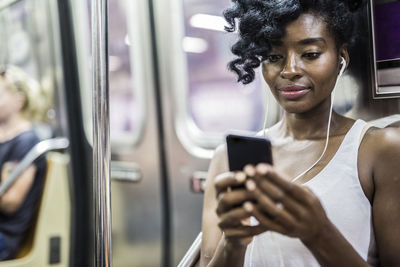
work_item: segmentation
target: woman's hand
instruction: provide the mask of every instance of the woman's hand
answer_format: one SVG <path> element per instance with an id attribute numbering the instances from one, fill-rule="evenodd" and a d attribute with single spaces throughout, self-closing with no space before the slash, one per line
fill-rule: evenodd
<path id="1" fill-rule="evenodd" d="M 253 236 L 258 234 L 266 230 L 263 226 L 250 226 L 250 217 L 254 209 L 254 204 L 251 204 L 251 201 L 255 200 L 253 192 L 249 192 L 245 187 L 246 175 L 244 172 L 225 172 L 216 177 L 214 186 L 216 190 L 217 206 L 216 212 L 219 218 L 218 226 L 224 234 L 225 239 L 232 245 L 246 245 L 251 242 Z"/>
<path id="2" fill-rule="evenodd" d="M 256 167 L 247 165 L 245 170 L 247 174 L 251 179 L 246 180 L 246 187 L 256 201 L 256 203 L 251 213 L 258 220 L 260 225 L 267 229 L 278 232 L 287 236 L 299 238 L 305 245 L 310 244 L 318 240 L 319 236 L 329 227 L 334 227 L 327 217 L 325 212 L 318 198 L 307 188 L 290 182 L 281 175 L 271 166 L 267 164 L 258 164 Z M 250 207 L 253 204 L 249 203 Z"/>

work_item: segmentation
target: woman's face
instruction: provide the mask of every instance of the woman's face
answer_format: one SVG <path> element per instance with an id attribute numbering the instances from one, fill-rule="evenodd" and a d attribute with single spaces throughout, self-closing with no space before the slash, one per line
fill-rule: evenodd
<path id="1" fill-rule="evenodd" d="M 267 60 L 262 64 L 262 70 L 264 78 L 278 102 L 288 113 L 304 113 L 324 103 L 330 103 L 330 94 L 334 87 L 340 68 L 341 56 L 345 57 L 348 63 L 348 55 L 345 46 L 338 51 L 336 46 L 334 37 L 327 28 L 327 24 L 321 17 L 306 13 L 304 13 L 296 20 L 288 24 L 286 28 L 286 33 L 283 39 L 273 43 L 272 48 Z"/>
<path id="2" fill-rule="evenodd" d="M 23 104 L 23 100 L 21 95 L 17 93 L 12 92 L 8 87 L 7 89 L 7 84 L 0 77 L 0 121 L 3 121 L 15 114 L 19 112 L 21 109 Z"/>

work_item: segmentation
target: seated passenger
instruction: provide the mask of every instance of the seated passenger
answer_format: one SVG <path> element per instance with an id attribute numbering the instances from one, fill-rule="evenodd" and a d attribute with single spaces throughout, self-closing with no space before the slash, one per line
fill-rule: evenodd
<path id="1" fill-rule="evenodd" d="M 16 67 L 8 67 L 6 70 L 0 73 L 0 155 L 1 183 L 5 182 L 13 169 L 24 157 L 30 150 L 35 145 L 39 142 L 39 139 L 33 130 L 31 121 L 40 117 L 45 106 L 39 101 L 44 101 L 41 88 L 38 83 L 30 78 L 20 69 Z M 0 260 L 10 259 L 16 256 L 25 234 L 31 225 L 37 210 L 42 191 L 46 169 L 46 160 L 42 157 L 24 171 L 16 181 L 0 198 Z"/>
<path id="2" fill-rule="evenodd" d="M 232 0 L 233 6 L 224 13 L 232 32 L 238 30 L 239 39 L 231 50 L 238 58 L 230 63 L 230 68 L 238 74 L 240 82 L 247 83 L 254 81 L 255 68 L 261 65 L 263 77 L 284 112 L 282 120 L 263 133 L 271 139 L 274 165 L 260 164 L 256 166 L 248 165 L 241 171 L 235 173 L 229 172 L 226 148 L 222 147 L 217 150 L 211 163 L 205 190 L 202 225 L 203 236 L 201 254 L 201 266 L 254 266 L 286 266 L 301 267 L 324 266 L 400 266 L 400 134 L 397 128 L 368 128 L 367 122 L 346 118 L 332 110 L 332 94 L 341 72 L 351 63 L 348 48 L 355 34 L 352 30 L 354 13 L 361 1 L 321 0 L 310 1 L 296 0 L 256 0 L 248 1 Z"/>

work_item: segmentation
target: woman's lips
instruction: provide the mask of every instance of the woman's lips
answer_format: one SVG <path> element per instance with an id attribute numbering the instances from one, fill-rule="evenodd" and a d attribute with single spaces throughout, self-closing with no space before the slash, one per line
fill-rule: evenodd
<path id="1" fill-rule="evenodd" d="M 308 93 L 311 89 L 307 87 L 301 86 L 290 86 L 286 87 L 283 87 L 279 89 L 278 90 L 281 95 L 285 98 L 291 100 L 297 99 Z"/>

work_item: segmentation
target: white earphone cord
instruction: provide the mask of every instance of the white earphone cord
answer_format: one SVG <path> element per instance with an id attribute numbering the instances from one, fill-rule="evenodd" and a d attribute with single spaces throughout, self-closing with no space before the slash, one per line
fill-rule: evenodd
<path id="1" fill-rule="evenodd" d="M 326 139 L 325 144 L 323 151 L 318 159 L 307 169 L 295 177 L 292 181 L 293 182 L 294 182 L 300 178 L 309 171 L 321 160 L 325 153 L 327 149 L 329 142 L 329 137 L 331 122 L 333 106 L 333 104 L 335 93 L 336 90 L 333 90 L 333 93 L 331 99 L 330 109 L 328 122 Z"/>
<path id="2" fill-rule="evenodd" d="M 325 153 L 327 149 L 329 142 L 329 138 L 331 121 L 333 108 L 333 104 L 337 85 L 337 83 L 339 79 L 342 75 L 345 69 L 346 65 L 346 61 L 342 56 L 342 63 L 341 61 L 342 66 L 335 83 L 334 88 L 332 94 L 328 122 L 326 139 L 325 144 L 323 151 L 317 161 L 314 162 L 311 166 L 301 173 L 295 177 L 292 181 L 293 182 L 297 180 L 305 174 L 310 170 L 321 160 Z M 279 243 L 277 243 L 273 237 L 272 233 L 270 233 L 271 235 L 271 239 L 276 245 L 278 251 L 280 264 L 280 267 L 285 267 L 284 263 L 283 256 Z M 268 99 L 267 102 L 265 116 L 264 120 L 263 131 L 264 137 L 266 137 L 266 128 L 268 116 L 268 112 L 269 104 Z M 250 251 L 250 267 L 252 264 L 253 253 L 254 243 L 255 239 L 254 238 Z"/>
<path id="3" fill-rule="evenodd" d="M 330 109 L 328 121 L 326 138 L 325 145 L 323 151 L 318 159 L 307 169 L 301 173 L 292 180 L 293 183 L 305 174 L 310 170 L 321 160 L 325 153 L 327 149 L 329 142 L 329 138 L 331 123 L 333 107 L 333 103 L 334 101 L 337 84 L 338 81 L 344 71 L 346 66 L 346 62 L 344 58 L 342 56 L 342 66 L 338 76 L 336 80 L 331 99 Z"/>

